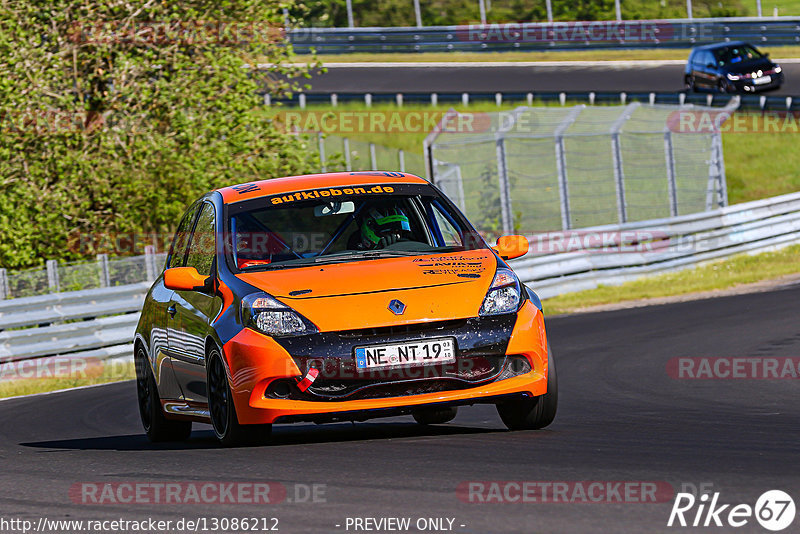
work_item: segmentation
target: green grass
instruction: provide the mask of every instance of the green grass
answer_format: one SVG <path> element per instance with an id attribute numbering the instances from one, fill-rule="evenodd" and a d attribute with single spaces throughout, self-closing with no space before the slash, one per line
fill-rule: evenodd
<path id="1" fill-rule="evenodd" d="M 326 54 L 316 57 L 324 63 L 346 63 L 353 62 L 376 63 L 411 62 L 531 62 L 574 61 L 606 61 L 683 60 L 687 58 L 689 49 L 672 49 L 655 48 L 632 50 L 617 49 L 599 50 L 581 50 L 513 52 L 439 52 L 413 53 L 380 53 Z M 763 51 L 768 52 L 773 58 L 800 58 L 800 46 L 777 46 L 775 47 L 758 47 Z M 795 14 L 800 15 L 800 3 L 786 0 L 787 4 L 792 3 Z M 297 56 L 297 62 L 314 62 L 310 56 Z M 766 3 L 763 11 L 767 13 Z"/>
<path id="2" fill-rule="evenodd" d="M 683 294 L 731 287 L 800 271 L 800 246 L 773 253 L 750 256 L 743 256 L 689 270 L 646 278 L 620 286 L 599 288 L 594 290 L 560 296 L 547 301 L 548 313 L 562 313 L 582 307 L 630 300 Z M 800 153 L 797 149 L 798 133 L 763 133 L 759 131 L 760 115 L 748 115 L 748 126 L 742 131 L 731 130 L 723 132 L 723 144 L 730 203 L 734 204 L 794 192 L 800 190 Z M 351 138 L 402 149 L 409 153 L 420 152 L 425 133 L 389 134 L 353 133 L 346 134 Z M 483 102 L 468 106 L 452 106 L 459 111 L 492 111 L 513 109 L 518 103 L 506 103 L 499 108 L 492 103 Z M 363 111 L 367 109 L 362 103 L 351 103 L 336 107 L 317 105 L 308 108 L 314 111 Z M 446 111 L 450 106 L 405 105 L 403 111 Z M 376 104 L 370 109 L 377 112 L 399 110 L 394 104 Z M 752 120 L 756 121 L 755 129 Z"/>
<path id="3" fill-rule="evenodd" d="M 800 133 L 762 133 L 757 131 L 741 133 L 733 131 L 723 134 L 723 149 L 730 204 L 760 199 L 800 190 L 800 153 L 797 149 L 800 138 Z"/>
<path id="4" fill-rule="evenodd" d="M 130 380 L 135 378 L 135 369 L 132 362 L 97 362 L 91 364 L 83 371 L 66 376 L 57 376 L 50 378 L 35 378 L 7 379 L 10 374 L 7 367 L 3 369 L 4 374 L 0 376 L 0 398 L 12 397 L 67 389 L 84 386 Z"/>
<path id="5" fill-rule="evenodd" d="M 572 312 L 587 307 L 641 299 L 645 299 L 724 289 L 760 281 L 769 280 L 800 271 L 800 245 L 794 245 L 777 251 L 751 255 L 744 254 L 735 256 L 729 259 L 706 264 L 693 268 L 665 274 L 646 277 L 618 286 L 602 286 L 595 289 L 557 296 L 544 301 L 544 309 L 547 314 L 560 314 Z"/>
<path id="6" fill-rule="evenodd" d="M 800 15 L 800 3 L 796 0 L 762 0 L 762 15 L 769 17 L 773 16 L 774 10 L 777 6 L 779 16 L 796 16 Z M 753 5 L 752 11 L 755 15 L 755 5 Z"/>
<path id="7" fill-rule="evenodd" d="M 722 133 L 723 147 L 730 204 L 734 204 L 794 192 L 800 190 L 800 153 L 797 149 L 800 133 L 764 133 L 749 126 L 742 132 L 730 130 Z M 458 111 L 481 112 L 509 111 L 518 106 L 520 102 L 506 103 L 499 107 L 490 102 L 477 102 L 466 107 L 461 105 L 450 106 L 446 105 L 433 106 L 421 104 L 407 104 L 400 108 L 391 103 L 375 104 L 369 109 L 362 103 L 344 103 L 334 108 L 329 105 L 310 105 L 306 110 L 317 113 L 334 112 L 361 112 L 369 110 L 376 113 L 397 111 L 408 112 L 434 112 L 442 114 L 452 107 Z M 397 149 L 402 149 L 409 154 L 422 154 L 422 144 L 427 134 L 423 131 L 410 133 L 374 133 L 352 131 L 334 134 L 366 143 L 370 142 Z M 754 115 L 749 115 L 747 125 L 752 125 L 751 119 Z M 300 109 L 285 109 L 281 111 L 300 111 Z M 548 102 L 547 106 L 559 106 Z"/>

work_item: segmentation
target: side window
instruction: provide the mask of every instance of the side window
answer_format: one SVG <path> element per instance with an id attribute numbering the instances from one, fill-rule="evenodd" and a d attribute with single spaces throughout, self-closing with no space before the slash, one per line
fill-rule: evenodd
<path id="1" fill-rule="evenodd" d="M 435 204 L 431 204 L 431 208 L 435 221 L 438 226 L 444 241 L 443 246 L 451 247 L 459 247 L 463 245 L 462 239 L 460 234 L 452 225 Z"/>
<path id="2" fill-rule="evenodd" d="M 170 252 L 168 268 L 180 267 L 183 266 L 183 262 L 193 222 L 199 206 L 195 204 L 187 211 L 180 223 L 174 237 Z"/>
<path id="3" fill-rule="evenodd" d="M 215 213 L 213 205 L 209 203 L 204 203 L 197 220 L 188 250 L 186 262 L 186 267 L 195 267 L 199 274 L 206 276 L 211 275 L 212 267 L 216 251 Z"/>

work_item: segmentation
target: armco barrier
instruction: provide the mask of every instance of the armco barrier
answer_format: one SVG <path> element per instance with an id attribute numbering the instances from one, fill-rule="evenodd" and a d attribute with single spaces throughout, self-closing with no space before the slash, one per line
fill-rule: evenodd
<path id="1" fill-rule="evenodd" d="M 140 283 L 114 287 L 43 295 L 0 301 L 0 364 L 4 363 L 55 355 L 68 355 L 72 357 L 88 359 L 104 359 L 132 356 L 132 340 L 144 297 L 151 283 Z"/>
<path id="2" fill-rule="evenodd" d="M 600 284 L 619 284 L 643 275 L 674 270 L 739 253 L 765 251 L 800 242 L 800 192 L 736 205 L 702 213 L 619 225 L 609 225 L 551 234 L 530 236 L 532 251 L 524 257 L 511 262 L 519 276 L 543 298 L 595 287 Z M 80 358 L 106 359 L 132 356 L 131 342 L 143 299 L 150 283 L 139 283 L 124 286 L 45 295 L 0 301 L 0 363 L 58 355 Z M 572 236 L 579 236 L 577 242 L 589 245 L 564 248 Z M 596 235 L 598 239 L 579 239 Z"/>
<path id="3" fill-rule="evenodd" d="M 800 242 L 800 192 L 731 206 L 707 212 L 670 218 L 617 225 L 608 225 L 540 236 L 530 236 L 533 251 L 526 256 L 511 262 L 521 279 L 530 284 L 542 298 L 596 287 L 601 284 L 614 285 L 633 280 L 644 275 L 670 271 L 745 252 L 761 252 Z M 570 236 L 578 236 L 574 241 L 579 245 L 561 253 Z M 609 236 L 613 236 L 613 244 L 601 243 Z M 598 236 L 598 239 L 586 239 L 586 236 Z M 590 246 L 579 246 L 588 241 Z"/>
<path id="4" fill-rule="evenodd" d="M 268 104 L 276 102 L 286 106 L 298 106 L 302 108 L 314 104 L 327 105 L 331 104 L 364 103 L 367 107 L 377 104 L 415 104 L 468 105 L 475 102 L 485 102 L 535 105 L 539 103 L 567 105 L 580 104 L 622 104 L 637 102 L 653 104 L 725 106 L 731 98 L 731 94 L 671 92 L 554 92 L 474 92 L 452 93 L 446 92 L 430 93 L 298 93 L 289 99 L 277 99 L 265 98 Z M 742 95 L 739 109 L 750 111 L 800 111 L 800 96 L 779 96 L 767 94 L 755 95 Z"/>
<path id="5" fill-rule="evenodd" d="M 681 20 L 595 21 L 539 23 L 491 23 L 484 25 L 473 25 L 426 27 L 299 28 L 289 31 L 289 37 L 295 50 L 300 53 L 340 54 L 358 52 L 413 52 L 553 50 L 620 48 L 690 47 L 699 44 L 723 41 L 743 40 L 758 45 L 791 45 L 800 43 L 800 17 L 772 17 L 768 18 L 720 18 Z"/>

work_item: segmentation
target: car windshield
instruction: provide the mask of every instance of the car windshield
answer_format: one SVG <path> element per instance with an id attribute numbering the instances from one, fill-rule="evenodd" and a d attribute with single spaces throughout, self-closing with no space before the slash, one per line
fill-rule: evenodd
<path id="1" fill-rule="evenodd" d="M 714 52 L 719 65 L 724 66 L 732 65 L 743 62 L 748 62 L 754 60 L 763 58 L 764 56 L 752 46 L 748 45 L 741 45 L 722 48 Z"/>
<path id="2" fill-rule="evenodd" d="M 238 270 L 254 270 L 299 267 L 327 263 L 337 263 L 387 257 L 453 252 L 485 248 L 485 242 L 456 210 L 431 187 L 398 183 L 392 186 L 374 185 L 358 187 L 325 188 L 260 198 L 234 204 L 228 207 L 229 258 L 232 267 Z"/>

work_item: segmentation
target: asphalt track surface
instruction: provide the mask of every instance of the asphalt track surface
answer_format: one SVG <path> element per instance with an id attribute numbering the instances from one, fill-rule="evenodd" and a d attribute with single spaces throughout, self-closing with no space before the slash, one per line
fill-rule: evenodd
<path id="1" fill-rule="evenodd" d="M 310 93 L 366 93 L 447 92 L 451 93 L 470 92 L 622 92 L 677 92 L 683 90 L 683 63 L 609 63 L 581 63 L 576 65 L 516 66 L 511 62 L 506 66 L 469 66 L 447 65 L 424 67 L 406 66 L 366 66 L 352 67 L 330 66 L 327 73 L 315 75 L 310 81 L 311 87 Z M 763 93 L 769 95 L 800 95 L 800 63 L 783 63 L 786 82 L 779 90 Z"/>
<path id="2" fill-rule="evenodd" d="M 672 501 L 653 504 L 628 503 L 469 504 L 456 498 L 456 488 L 462 481 L 666 481 L 677 491 L 684 484 L 712 484 L 722 503 L 754 503 L 763 491 L 783 488 L 800 504 L 800 410 L 797 380 L 675 380 L 664 371 L 670 358 L 688 356 L 797 357 L 800 352 L 800 329 L 797 321 L 800 286 L 788 286 L 777 291 L 643 308 L 548 319 L 551 346 L 558 358 L 561 397 L 557 420 L 545 431 L 506 432 L 492 406 L 463 407 L 453 423 L 421 428 L 408 416 L 354 424 L 277 426 L 273 445 L 258 448 L 220 449 L 207 426 L 197 425 L 190 442 L 157 447 L 146 442 L 140 427 L 132 382 L 0 402 L 0 518 L 117 519 L 277 516 L 281 532 L 345 532 L 346 517 L 454 517 L 454 532 L 675 532 L 666 525 Z M 279 482 L 287 486 L 291 500 L 297 484 L 325 484 L 325 502 L 266 505 L 207 505 L 77 504 L 68 497 L 71 485 L 81 482 L 176 482 L 180 481 Z M 738 532 L 766 532 L 752 520 Z"/>

